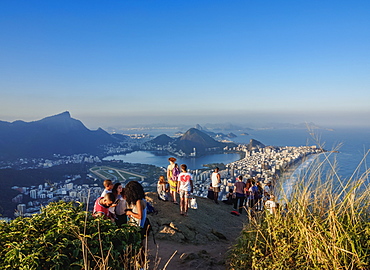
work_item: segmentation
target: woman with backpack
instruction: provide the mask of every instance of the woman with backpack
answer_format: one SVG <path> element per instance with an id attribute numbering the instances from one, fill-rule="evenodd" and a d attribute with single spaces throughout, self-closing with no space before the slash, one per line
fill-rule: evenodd
<path id="1" fill-rule="evenodd" d="M 125 197 L 127 204 L 128 209 L 126 210 L 126 214 L 129 219 L 129 223 L 141 228 L 140 235 L 141 233 L 141 246 L 142 246 L 140 255 L 141 257 L 141 265 L 145 265 L 145 249 L 144 240 L 147 234 L 148 226 L 149 223 L 147 219 L 147 203 L 145 199 L 145 194 L 142 186 L 139 182 L 135 181 L 130 181 L 125 188 Z"/>
<path id="2" fill-rule="evenodd" d="M 167 176 L 168 182 L 170 186 L 170 193 L 172 200 L 172 201 L 174 204 L 178 204 L 176 197 L 177 190 L 177 186 L 178 176 L 180 174 L 180 170 L 178 166 L 175 162 L 176 162 L 176 158 L 172 157 L 171 157 L 168 159 L 170 163 L 167 168 Z"/>

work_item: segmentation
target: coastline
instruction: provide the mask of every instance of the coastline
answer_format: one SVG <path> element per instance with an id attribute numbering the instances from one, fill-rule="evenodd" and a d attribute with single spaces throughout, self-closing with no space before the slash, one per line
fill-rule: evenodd
<path id="1" fill-rule="evenodd" d="M 292 192 L 294 186 L 300 178 L 303 170 L 307 169 L 311 163 L 315 161 L 322 153 L 318 153 L 320 154 L 312 154 L 308 156 L 305 157 L 294 164 L 290 166 L 280 175 L 278 183 L 276 183 L 275 190 L 277 196 L 277 200 L 280 201 L 284 198 L 285 198 L 289 199 Z"/>

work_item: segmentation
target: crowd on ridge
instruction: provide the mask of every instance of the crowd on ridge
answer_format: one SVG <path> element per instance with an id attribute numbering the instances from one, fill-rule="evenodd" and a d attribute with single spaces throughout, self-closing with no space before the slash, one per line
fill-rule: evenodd
<path id="1" fill-rule="evenodd" d="M 103 180 L 104 189 L 100 197 L 96 199 L 93 211 L 93 216 L 109 219 L 119 227 L 128 223 L 140 227 L 141 238 L 142 242 L 142 257 L 145 253 L 144 242 L 149 222 L 147 218 L 147 209 L 150 205 L 145 199 L 145 193 L 142 185 L 136 181 L 129 181 L 124 188 L 121 183 L 113 183 L 110 179 Z M 243 176 L 239 176 L 223 202 L 233 206 L 232 214 L 239 215 L 243 213 L 243 209 L 250 210 L 252 214 L 256 211 L 262 211 L 265 207 L 268 213 L 275 214 L 277 206 L 271 187 L 271 180 L 267 180 L 263 189 L 260 182 L 250 178 L 244 183 Z M 193 192 L 193 177 L 187 170 L 187 165 L 183 164 L 179 166 L 176 162 L 176 158 L 170 156 L 167 171 L 167 177 L 161 175 L 158 180 L 157 186 L 158 198 L 163 201 L 170 201 L 175 204 L 179 205 L 180 215 L 187 217 L 189 206 L 191 193 Z M 207 196 L 219 205 L 219 196 L 221 183 L 221 179 L 218 166 L 211 175 L 211 185 Z"/>

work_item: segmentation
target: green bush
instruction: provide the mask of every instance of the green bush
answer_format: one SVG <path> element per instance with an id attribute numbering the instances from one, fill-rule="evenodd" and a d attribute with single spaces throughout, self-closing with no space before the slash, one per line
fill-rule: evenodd
<path id="1" fill-rule="evenodd" d="M 43 208 L 40 214 L 36 214 L 29 218 L 18 218 L 8 223 L 0 222 L 0 269 L 94 269 L 98 268 L 111 269 L 129 269 L 130 264 L 134 264 L 135 255 L 140 247 L 140 237 L 136 227 L 128 226 L 119 228 L 109 220 L 105 220 L 101 218 L 93 218 L 90 212 L 83 211 L 81 204 L 61 202 L 52 203 Z"/>

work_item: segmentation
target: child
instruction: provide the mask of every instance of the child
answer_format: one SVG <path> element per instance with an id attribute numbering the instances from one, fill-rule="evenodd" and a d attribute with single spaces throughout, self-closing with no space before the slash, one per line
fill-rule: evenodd
<path id="1" fill-rule="evenodd" d="M 111 207 L 115 200 L 115 199 L 114 195 L 112 193 L 108 193 L 103 197 L 99 197 L 95 202 L 93 212 L 93 216 L 96 217 L 102 216 L 106 219 L 111 218 L 111 215 L 109 211 L 110 205 Z"/>
<path id="2" fill-rule="evenodd" d="M 104 188 L 105 188 L 102 193 L 101 196 L 102 197 L 106 196 L 105 195 L 105 194 L 110 193 L 112 192 L 113 186 L 113 182 L 111 180 L 107 179 L 103 181 Z"/>
<path id="3" fill-rule="evenodd" d="M 189 197 L 191 192 L 193 192 L 193 183 L 191 174 L 187 172 L 187 167 L 184 163 L 181 166 L 181 172 L 179 175 L 178 179 L 177 192 L 179 193 L 180 197 L 180 214 L 186 216 L 187 216 L 188 207 L 189 203 Z"/>
<path id="4" fill-rule="evenodd" d="M 276 214 L 277 204 L 275 201 L 275 196 L 271 194 L 269 199 L 266 201 L 265 206 L 266 209 L 269 214 L 274 215 Z"/>

